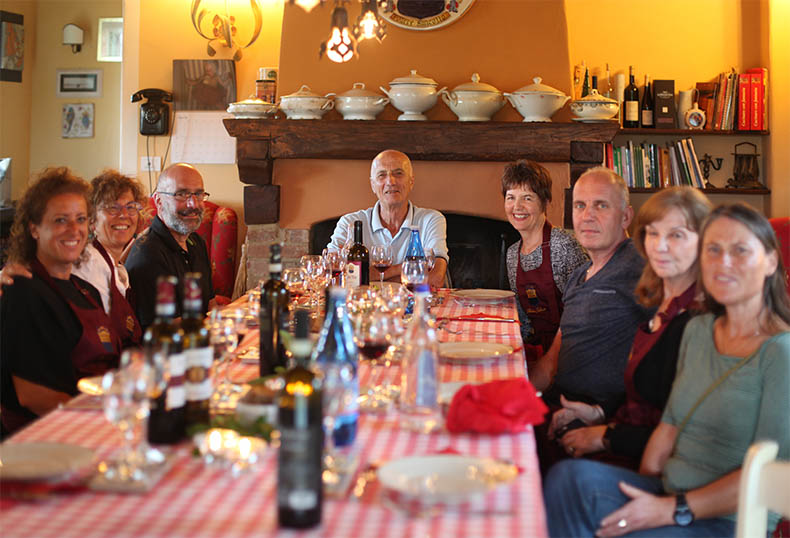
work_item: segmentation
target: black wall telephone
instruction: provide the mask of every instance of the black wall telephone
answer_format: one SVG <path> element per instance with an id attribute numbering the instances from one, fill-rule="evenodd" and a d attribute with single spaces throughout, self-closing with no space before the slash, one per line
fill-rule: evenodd
<path id="1" fill-rule="evenodd" d="M 173 101 L 173 95 L 166 91 L 159 89 L 152 88 L 148 89 L 143 89 L 133 94 L 131 98 L 131 102 L 137 102 L 143 99 L 148 100 L 140 106 L 140 134 L 147 135 L 164 135 L 168 133 L 169 125 L 169 107 L 166 103 Z"/>

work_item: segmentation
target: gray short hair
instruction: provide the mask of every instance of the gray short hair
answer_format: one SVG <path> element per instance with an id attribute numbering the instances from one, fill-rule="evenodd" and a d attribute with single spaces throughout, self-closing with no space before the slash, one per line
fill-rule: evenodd
<path id="1" fill-rule="evenodd" d="M 624 179 L 610 168 L 603 166 L 597 166 L 587 169 L 577 180 L 577 182 L 586 176 L 595 174 L 605 176 L 616 188 L 619 192 L 623 203 L 623 209 L 627 208 L 630 204 L 630 194 L 628 186 Z"/>

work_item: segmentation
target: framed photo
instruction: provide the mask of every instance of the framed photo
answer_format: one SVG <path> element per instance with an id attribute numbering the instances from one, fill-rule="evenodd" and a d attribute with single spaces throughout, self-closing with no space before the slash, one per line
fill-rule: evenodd
<path id="1" fill-rule="evenodd" d="M 175 110 L 183 111 L 196 110 L 227 110 L 228 105 L 236 101 L 235 61 L 229 60 L 173 60 L 173 87 Z"/>
<path id="2" fill-rule="evenodd" d="M 23 15 L 13 13 L 5 11 L 0 11 L 0 81 L 18 82 L 22 82 L 22 77 L 24 53 L 24 38 Z"/>
<path id="3" fill-rule="evenodd" d="M 102 97 L 102 70 L 57 70 L 57 78 L 56 95 L 59 97 Z"/>
<path id="4" fill-rule="evenodd" d="M 65 104 L 62 108 L 62 138 L 92 138 L 94 135 L 94 103 L 78 103 L 76 104 Z"/>
<path id="5" fill-rule="evenodd" d="M 102 62 L 121 62 L 123 49 L 123 18 L 99 18 L 99 24 L 97 50 L 97 61 Z"/>

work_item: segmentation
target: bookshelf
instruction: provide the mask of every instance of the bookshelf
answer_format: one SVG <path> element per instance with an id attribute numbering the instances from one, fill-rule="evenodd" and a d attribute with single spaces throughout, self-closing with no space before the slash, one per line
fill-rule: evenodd
<path id="1" fill-rule="evenodd" d="M 761 136 L 770 135 L 770 131 L 766 130 L 761 131 L 715 130 L 670 129 L 649 128 L 621 128 L 616 136 L 627 135 L 662 135 L 687 137 L 708 136 Z"/>

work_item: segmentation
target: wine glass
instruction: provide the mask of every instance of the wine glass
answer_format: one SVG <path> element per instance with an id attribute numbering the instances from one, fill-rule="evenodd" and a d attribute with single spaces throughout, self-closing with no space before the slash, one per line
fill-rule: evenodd
<path id="1" fill-rule="evenodd" d="M 311 295 L 311 300 L 310 304 L 314 316 L 316 315 L 320 305 L 320 295 L 329 283 L 331 276 L 331 272 L 321 256 L 310 256 L 305 265 L 306 280 L 308 284 Z"/>
<path id="2" fill-rule="evenodd" d="M 392 264 L 393 258 L 391 249 L 389 245 L 373 245 L 370 251 L 370 260 L 373 265 L 380 274 L 380 284 L 383 289 L 383 276 L 385 272 Z"/>
<path id="3" fill-rule="evenodd" d="M 210 341 L 214 351 L 215 364 L 217 364 L 216 371 L 220 370 L 219 366 L 224 364 L 223 375 L 217 376 L 220 380 L 216 387 L 214 395 L 212 400 L 218 408 L 230 405 L 232 395 L 236 392 L 230 378 L 230 372 L 232 356 L 238 345 L 238 335 L 236 331 L 236 323 L 231 319 L 224 317 L 215 309 L 210 316 Z"/>
<path id="4" fill-rule="evenodd" d="M 342 277 L 345 264 L 346 258 L 342 256 L 340 252 L 325 249 L 325 252 L 323 258 L 331 273 L 331 277 L 332 285 L 337 286 L 342 286 Z"/>
<path id="5" fill-rule="evenodd" d="M 394 332 L 390 316 L 379 310 L 375 310 L 366 315 L 360 316 L 355 325 L 354 338 L 360 353 L 360 360 L 366 360 L 370 367 L 367 388 L 361 390 L 360 406 L 363 410 L 371 412 L 379 412 L 386 411 L 393 403 L 389 389 L 386 385 L 386 379 L 378 383 L 381 373 L 381 368 L 385 363 L 381 361 L 390 348 Z"/>
<path id="6" fill-rule="evenodd" d="M 283 282 L 288 290 L 292 300 L 298 300 L 298 298 L 304 294 L 305 288 L 305 280 L 306 276 L 304 270 L 300 267 L 295 268 L 289 268 L 284 270 L 281 277 Z"/>
<path id="7" fill-rule="evenodd" d="M 433 269 L 435 265 L 436 257 L 435 252 L 433 248 L 424 249 L 425 258 L 427 265 L 427 271 L 430 273 Z"/>
<path id="8" fill-rule="evenodd" d="M 425 259 L 414 259 L 410 260 L 405 260 L 401 267 L 401 280 L 404 286 L 412 293 L 414 292 L 417 284 L 427 283 L 428 276 L 427 263 Z"/>

